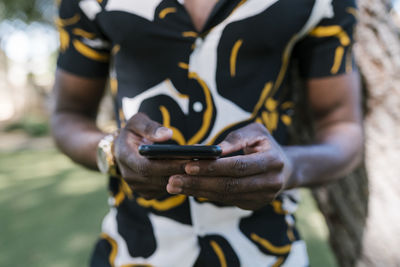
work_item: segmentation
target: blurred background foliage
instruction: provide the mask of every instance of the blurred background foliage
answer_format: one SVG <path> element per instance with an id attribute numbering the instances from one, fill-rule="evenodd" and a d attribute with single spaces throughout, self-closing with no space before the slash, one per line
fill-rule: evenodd
<path id="1" fill-rule="evenodd" d="M 2 0 L 0 3 L 0 20 L 11 20 L 18 19 L 27 22 L 38 21 L 47 23 L 51 23 L 53 14 L 55 10 L 54 1 L 48 0 L 32 0 L 28 1 L 24 0 Z"/>
<path id="2" fill-rule="evenodd" d="M 9 132 L 22 131 L 32 136 L 39 136 L 48 134 L 48 115 L 51 105 L 49 97 L 54 79 L 53 76 L 58 45 L 58 36 L 53 24 L 56 14 L 57 7 L 53 1 L 45 0 L 34 0 L 30 1 L 18 0 L 1 0 L 0 5 L 0 119 L 0 130 Z"/>

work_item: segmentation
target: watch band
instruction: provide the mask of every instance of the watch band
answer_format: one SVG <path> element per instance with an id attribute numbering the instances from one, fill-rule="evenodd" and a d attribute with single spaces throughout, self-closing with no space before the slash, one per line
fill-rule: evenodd
<path id="1" fill-rule="evenodd" d="M 114 143 L 119 133 L 119 131 L 107 135 L 101 139 L 98 145 L 97 150 L 97 164 L 100 171 L 100 172 L 113 176 L 120 176 L 118 166 L 115 159 L 113 152 L 114 147 Z"/>

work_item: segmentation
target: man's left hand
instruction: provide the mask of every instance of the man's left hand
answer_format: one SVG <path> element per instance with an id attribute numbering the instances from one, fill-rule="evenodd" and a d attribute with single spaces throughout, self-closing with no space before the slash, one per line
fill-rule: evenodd
<path id="1" fill-rule="evenodd" d="M 167 191 L 172 194 L 181 194 L 190 195 L 199 198 L 206 198 L 207 200 L 235 206 L 249 210 L 255 210 L 260 208 L 271 202 L 284 188 L 292 172 L 291 163 L 285 155 L 284 151 L 276 142 L 265 127 L 258 123 L 252 123 L 229 134 L 224 141 L 219 144 L 222 149 L 223 155 L 228 155 L 234 152 L 244 150 L 244 155 L 223 158 L 216 160 L 201 160 L 188 163 L 185 167 L 186 175 L 174 175 L 170 177 L 167 187 Z"/>

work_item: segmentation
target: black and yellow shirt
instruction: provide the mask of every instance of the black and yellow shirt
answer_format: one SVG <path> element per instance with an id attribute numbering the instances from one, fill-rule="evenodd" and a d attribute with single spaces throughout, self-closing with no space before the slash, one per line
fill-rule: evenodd
<path id="1" fill-rule="evenodd" d="M 218 0 L 202 31 L 196 31 L 182 1 L 174 0 L 63 0 L 60 5 L 60 16 L 57 21 L 61 43 L 58 67 L 72 73 L 86 77 L 109 77 L 119 126 L 124 127 L 125 121 L 138 112 L 143 112 L 173 130 L 173 142 L 180 144 L 214 144 L 219 142 L 231 131 L 252 122 L 263 123 L 281 145 L 287 143 L 287 128 L 291 123 L 293 108 L 290 88 L 283 89 L 289 64 L 294 56 L 298 59 L 302 76 L 308 78 L 325 77 L 353 71 L 353 64 L 351 52 L 352 32 L 355 22 L 355 0 Z M 110 213 L 104 219 L 102 237 L 96 247 L 92 260 L 93 266 L 308 266 L 308 261 L 304 245 L 294 227 L 293 213 L 296 208 L 297 196 L 295 191 L 284 192 L 274 202 L 255 212 L 247 211 L 180 195 L 148 200 L 137 197 L 129 198 L 129 191 L 120 180 L 111 177 L 110 188 L 113 194 Z"/>

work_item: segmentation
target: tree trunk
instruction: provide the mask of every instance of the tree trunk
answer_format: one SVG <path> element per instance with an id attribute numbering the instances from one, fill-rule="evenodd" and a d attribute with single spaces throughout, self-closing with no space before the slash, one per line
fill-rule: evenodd
<path id="1" fill-rule="evenodd" d="M 389 13 L 389 4 L 380 0 L 359 0 L 359 23 L 356 30 L 356 44 L 354 48 L 355 54 L 363 80 L 364 93 L 363 102 L 366 108 L 365 123 L 366 144 L 365 149 L 365 162 L 355 171 L 347 177 L 324 187 L 313 189 L 313 194 L 330 230 L 330 242 L 340 266 L 400 266 L 400 255 L 397 251 L 400 246 L 400 145 L 400 78 L 400 48 L 399 29 L 395 26 Z M 303 90 L 295 90 L 299 105 L 294 125 L 294 142 L 308 143 L 312 136 L 312 125 L 308 122 L 304 128 L 304 122 L 309 121 L 309 117 L 305 116 L 307 104 Z M 295 88 L 304 88 L 293 67 L 292 71 L 293 77 L 291 85 Z"/>
<path id="2" fill-rule="evenodd" d="M 369 112 L 365 120 L 366 144 L 366 164 L 369 175 L 370 198 L 368 219 L 364 232 L 362 253 L 357 266 L 400 266 L 400 254 L 397 250 L 400 246 L 400 163 L 400 81 L 400 40 L 399 29 L 394 25 L 392 17 L 389 13 L 389 5 L 383 1 L 373 0 L 363 0 L 359 2 L 360 12 L 360 24 L 358 28 L 356 37 L 358 42 L 355 48 L 356 56 L 368 90 L 368 102 Z"/>

